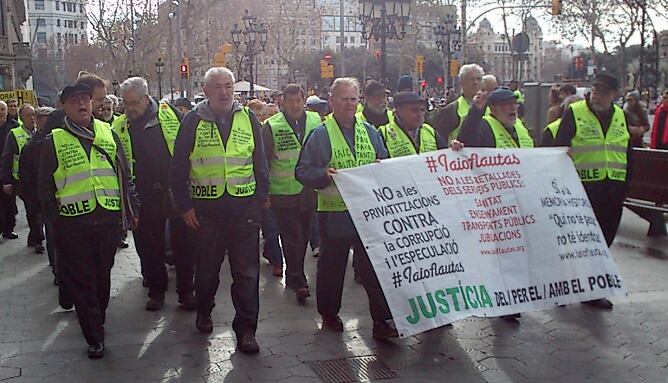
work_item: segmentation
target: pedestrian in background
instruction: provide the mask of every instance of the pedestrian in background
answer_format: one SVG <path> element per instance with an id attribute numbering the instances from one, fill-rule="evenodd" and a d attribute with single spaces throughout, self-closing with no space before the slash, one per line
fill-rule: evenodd
<path id="1" fill-rule="evenodd" d="M 629 128 L 631 135 L 631 145 L 634 147 L 644 147 L 643 137 L 645 133 L 649 131 L 650 127 L 647 110 L 640 99 L 640 93 L 637 91 L 632 91 L 627 93 L 623 109 L 627 117 Z"/>
<path id="2" fill-rule="evenodd" d="M 668 150 L 668 88 L 662 92 L 661 104 L 656 108 L 651 135 L 650 148 L 657 149 Z"/>

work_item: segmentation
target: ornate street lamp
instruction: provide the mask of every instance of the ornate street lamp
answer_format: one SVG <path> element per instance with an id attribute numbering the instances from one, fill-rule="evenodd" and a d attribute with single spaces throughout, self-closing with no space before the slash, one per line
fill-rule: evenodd
<path id="1" fill-rule="evenodd" d="M 236 50 L 242 54 L 242 61 L 245 57 L 249 70 L 249 92 L 251 96 L 254 94 L 254 71 L 255 61 L 257 53 L 265 51 L 267 40 L 267 35 L 268 31 L 266 25 L 258 20 L 255 16 L 250 15 L 248 10 L 245 10 L 243 17 L 242 15 L 243 31 L 236 22 L 231 30 L 233 44 Z M 259 41 L 259 47 L 255 45 Z M 242 51 L 241 49 L 242 43 L 244 46 Z"/>
<path id="2" fill-rule="evenodd" d="M 392 39 L 401 40 L 405 38 L 407 31 L 407 27 L 410 14 L 410 8 L 412 0 L 360 0 L 360 4 L 362 9 L 360 19 L 362 26 L 362 35 L 364 39 L 368 40 L 372 38 L 376 41 L 380 40 L 381 44 L 381 82 L 388 84 L 387 72 L 386 39 Z"/>
<path id="3" fill-rule="evenodd" d="M 162 99 L 162 75 L 164 68 L 165 65 L 161 58 L 158 58 L 158 60 L 155 64 L 157 76 L 158 84 L 158 100 Z"/>
<path id="4" fill-rule="evenodd" d="M 460 28 L 457 26 L 455 16 L 454 14 L 447 14 L 444 19 L 444 25 L 439 25 L 434 27 L 434 33 L 436 37 L 436 43 L 438 50 L 443 52 L 446 57 L 447 63 L 446 75 L 448 88 L 452 86 L 451 67 L 452 60 L 455 54 L 461 50 L 461 42 L 460 38 L 461 32 Z"/>

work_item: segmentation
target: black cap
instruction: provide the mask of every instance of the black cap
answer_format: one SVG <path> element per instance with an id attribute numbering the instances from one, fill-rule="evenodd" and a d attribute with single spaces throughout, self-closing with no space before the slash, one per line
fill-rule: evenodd
<path id="1" fill-rule="evenodd" d="M 424 98 L 412 92 L 398 92 L 393 97 L 393 103 L 395 107 L 407 104 L 420 103 L 426 104 L 428 102 Z"/>
<path id="2" fill-rule="evenodd" d="M 375 80 L 369 80 L 366 84 L 364 89 L 364 93 L 365 97 L 368 97 L 377 95 L 383 93 L 388 93 L 388 91 L 386 87 L 381 83 Z"/>
<path id="3" fill-rule="evenodd" d="M 75 83 L 77 84 L 66 86 L 62 91 L 60 95 L 60 103 L 64 103 L 71 97 L 77 94 L 86 94 L 92 97 L 92 89 L 88 85 L 81 83 Z"/>
<path id="4" fill-rule="evenodd" d="M 184 97 L 185 98 L 180 98 L 174 101 L 173 104 L 176 107 L 184 107 L 191 111 L 192 107 L 192 104 L 190 100 Z"/>
<path id="5" fill-rule="evenodd" d="M 597 74 L 593 82 L 592 86 L 600 86 L 602 85 L 606 87 L 611 90 L 619 90 L 620 86 L 619 80 L 614 76 L 605 72 Z"/>
<path id="6" fill-rule="evenodd" d="M 490 93 L 486 101 L 487 105 L 494 105 L 505 101 L 512 100 L 517 100 L 517 96 L 513 92 L 508 89 L 502 88 L 498 88 Z"/>

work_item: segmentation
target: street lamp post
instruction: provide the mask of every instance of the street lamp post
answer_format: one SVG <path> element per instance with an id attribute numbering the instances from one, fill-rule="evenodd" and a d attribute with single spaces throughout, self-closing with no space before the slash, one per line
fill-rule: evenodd
<path id="1" fill-rule="evenodd" d="M 158 84 L 158 92 L 159 100 L 162 99 L 162 75 L 164 68 L 165 65 L 161 58 L 158 58 L 158 60 L 155 64 L 157 76 Z"/>
<path id="2" fill-rule="evenodd" d="M 235 48 L 239 53 L 242 42 L 242 34 L 244 47 L 242 52 L 242 60 L 245 58 L 248 64 L 249 74 L 249 94 L 254 96 L 254 70 L 256 55 L 260 52 L 264 52 L 266 47 L 267 37 L 267 28 L 264 23 L 258 21 L 256 17 L 249 14 L 249 10 L 245 10 L 243 17 L 242 15 L 243 27 L 243 31 L 236 22 L 231 30 L 232 40 Z M 259 41 L 259 47 L 255 44 Z"/>
<path id="3" fill-rule="evenodd" d="M 452 86 L 451 69 L 452 60 L 455 53 L 459 51 L 461 47 L 461 30 L 456 24 L 455 15 L 451 14 L 447 14 L 444 19 L 444 25 L 439 25 L 434 27 L 434 33 L 436 37 L 436 43 L 438 50 L 444 52 L 447 62 L 446 75 L 448 88 Z"/>
<path id="4" fill-rule="evenodd" d="M 381 46 L 381 82 L 388 85 L 387 70 L 387 65 L 386 42 L 387 38 L 401 40 L 405 38 L 410 12 L 410 7 L 412 0 L 359 0 L 362 7 L 362 13 L 359 18 L 362 24 L 362 35 L 364 39 L 369 40 L 373 37 L 376 41 L 380 40 Z"/>

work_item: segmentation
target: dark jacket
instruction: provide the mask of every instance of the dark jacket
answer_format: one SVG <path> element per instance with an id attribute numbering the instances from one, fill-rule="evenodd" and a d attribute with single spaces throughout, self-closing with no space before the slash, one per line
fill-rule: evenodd
<path id="1" fill-rule="evenodd" d="M 439 135 L 447 140 L 450 133 L 454 130 L 459 127 L 460 119 L 457 113 L 458 102 L 452 102 L 440 110 L 437 114 L 435 121 L 431 124 L 436 131 Z"/>
<path id="2" fill-rule="evenodd" d="M 46 218 L 52 222 L 57 222 L 58 219 L 66 219 L 71 222 L 87 225 L 110 225 L 121 224 L 122 212 L 110 211 L 97 206 L 93 212 L 79 216 L 69 217 L 60 216 L 58 202 L 55 196 L 56 190 L 53 174 L 59 166 L 51 133 L 49 134 L 41 145 L 40 162 L 37 182 L 39 198 Z M 117 173 L 122 172 L 123 183 L 122 187 L 125 192 L 124 199 L 129 209 L 134 212 L 138 211 L 139 202 L 134 190 L 134 186 L 127 172 L 128 167 L 122 145 L 117 135 L 112 132 L 117 148 L 116 162 L 113 166 Z M 91 142 L 80 138 L 79 140 L 87 155 L 90 156 Z M 68 130 L 67 124 L 63 122 L 60 126 L 53 126 L 52 129 L 58 127 Z M 52 115 L 54 123 L 58 117 Z"/>
<path id="3" fill-rule="evenodd" d="M 128 120 L 134 163 L 134 180 L 137 192 L 142 203 L 142 209 L 160 207 L 162 195 L 168 190 L 171 155 L 163 135 L 158 116 L 159 105 L 154 99 L 150 99 L 150 103 L 144 115 L 135 120 Z M 180 122 L 183 118 L 182 113 L 172 107 Z"/>
<path id="4" fill-rule="evenodd" d="M 19 152 L 19 148 L 16 139 L 15 135 L 10 132 L 7 136 L 0 160 L 0 180 L 3 185 L 11 184 L 16 186 L 16 181 L 12 175 L 13 167 L 13 162 L 14 158 Z"/>
<path id="5" fill-rule="evenodd" d="M 206 216 L 219 219 L 223 218 L 233 220 L 250 215 L 259 222 L 259 207 L 266 201 L 268 190 L 268 172 L 261 132 L 261 124 L 251 111 L 250 116 L 255 144 L 253 155 L 254 174 L 256 182 L 256 191 L 252 198 L 233 197 L 226 193 L 220 198 L 213 200 L 195 200 L 191 198 L 190 175 L 190 156 L 194 147 L 196 128 L 201 120 L 213 122 L 218 129 L 224 144 L 226 144 L 232 127 L 233 113 L 238 113 L 242 111 L 242 106 L 235 101 L 230 116 L 218 117 L 211 110 L 208 105 L 208 100 L 201 102 L 191 111 L 185 117 L 181 124 L 176 141 L 170 172 L 170 181 L 176 202 L 181 212 L 186 212 L 194 207 L 198 215 Z"/>
<path id="6" fill-rule="evenodd" d="M 6 145 L 7 140 L 10 135 L 10 131 L 19 125 L 16 121 L 8 117 L 7 121 L 4 124 L 0 125 L 0 159 Z M 5 183 L 0 175 L 0 182 Z M 7 184 L 14 184 L 11 181 Z M 9 170 L 10 175 L 12 170 Z"/>
<path id="7" fill-rule="evenodd" d="M 312 188 L 305 187 L 302 192 L 294 196 L 278 195 L 270 195 L 271 205 L 276 208 L 294 208 L 303 211 L 310 210 L 314 210 L 316 205 L 317 196 L 315 192 Z M 271 129 L 270 123 L 266 122 L 262 130 L 263 142 L 269 171 L 271 171 L 272 160 L 274 156 L 274 141 Z M 304 113 L 300 119 L 296 121 L 290 120 L 286 118 L 295 135 L 299 141 L 303 143 L 305 139 L 306 114 Z"/>
<path id="8" fill-rule="evenodd" d="M 410 138 L 410 133 L 403 127 L 399 117 L 395 113 L 395 122 L 403 131 L 409 138 L 415 149 L 416 153 L 419 153 L 419 145 L 420 147 L 419 138 L 419 133 L 416 133 L 419 141 L 415 142 Z M 447 139 L 445 139 L 437 132 L 435 132 L 436 145 L 437 149 L 444 149 L 448 148 L 448 144 Z M 385 148 L 387 149 L 387 145 L 385 141 L 384 144 Z M 389 149 L 388 152 L 389 155 Z M 382 133 L 381 136 L 382 138 Z"/>
<path id="9" fill-rule="evenodd" d="M 312 132 L 307 139 L 302 149 L 296 169 L 296 179 L 306 187 L 317 189 L 324 189 L 332 182 L 327 176 L 327 172 L 332 155 L 330 139 L 325 126 L 321 125 Z M 320 219 L 320 234 L 332 237 L 340 237 L 357 235 L 356 231 L 349 213 L 345 212 L 329 212 L 319 213 Z M 389 157 L 381 136 L 375 128 L 366 122 L 364 125 L 374 148 L 378 159 L 385 159 Z M 344 136 L 354 156 L 355 153 L 354 129 L 341 129 Z"/>
<path id="10" fill-rule="evenodd" d="M 385 110 L 381 113 L 376 113 L 371 110 L 365 105 L 363 109 L 362 113 L 367 120 L 370 124 L 377 128 L 386 125 L 390 123 L 387 110 Z"/>

